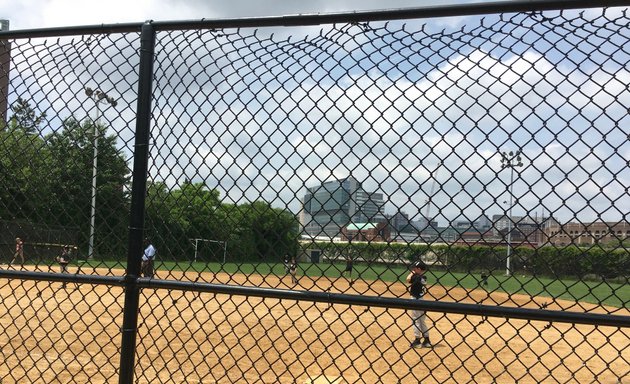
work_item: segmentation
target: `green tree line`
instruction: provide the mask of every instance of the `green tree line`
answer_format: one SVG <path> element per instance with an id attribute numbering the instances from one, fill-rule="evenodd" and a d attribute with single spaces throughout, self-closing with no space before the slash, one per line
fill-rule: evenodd
<path id="1" fill-rule="evenodd" d="M 97 206 L 95 227 L 100 251 L 106 253 L 120 252 L 122 248 L 119 238 L 126 231 L 128 219 L 119 213 L 127 210 L 129 205 L 127 187 L 129 180 L 129 169 L 125 158 L 116 145 L 116 135 L 107 134 L 107 127 L 88 119 L 80 121 L 71 116 L 64 120 L 61 127 L 50 129 L 43 135 L 39 128 L 46 120 L 46 113 L 38 114 L 25 100 L 20 99 L 11 107 L 12 115 L 9 120 L 0 130 L 0 216 L 2 220 L 34 223 L 40 227 L 65 227 L 72 236 L 66 236 L 82 246 L 88 242 L 91 207 L 91 192 L 94 134 L 98 135 L 99 145 L 97 184 Z M 24 241 L 27 245 L 35 234 L 26 233 Z"/>
<path id="2" fill-rule="evenodd" d="M 285 254 L 295 255 L 298 250 L 298 223 L 294 214 L 287 210 L 273 207 L 267 202 L 259 201 L 237 205 L 221 203 L 218 190 L 208 189 L 201 183 L 192 183 L 186 180 L 180 187 L 171 190 L 162 182 L 151 183 L 148 187 L 146 208 L 147 234 L 158 249 L 162 259 L 180 261 L 191 261 L 194 254 L 194 239 L 218 241 L 225 245 L 225 256 L 221 245 L 216 248 L 213 254 L 203 254 L 204 260 L 217 262 L 225 259 L 230 262 L 279 262 Z"/>
<path id="3" fill-rule="evenodd" d="M 421 258 L 431 263 L 431 268 L 464 273 L 491 273 L 495 271 L 503 273 L 506 267 L 507 250 L 506 246 L 469 246 L 446 244 L 411 244 L 370 242 L 346 243 L 316 242 L 308 247 L 320 249 L 325 259 L 342 261 L 348 256 L 357 261 L 367 263 L 401 264 L 406 265 Z M 627 278 L 630 270 L 630 251 L 624 247 L 603 247 L 595 245 L 589 247 L 567 246 L 560 247 L 550 245 L 537 248 L 517 247 L 511 248 L 511 272 L 555 278 L 574 277 L 581 279 L 587 277 L 600 278 Z"/>
<path id="4" fill-rule="evenodd" d="M 37 112 L 26 100 L 20 99 L 11 107 L 12 115 L 7 123 L 0 127 L 0 220 L 35 223 L 40 227 L 63 227 L 76 234 L 75 238 L 81 253 L 85 254 L 90 230 L 92 175 L 95 132 L 98 137 L 98 162 L 95 225 L 95 254 L 99 259 L 124 260 L 127 256 L 130 197 L 131 165 L 125 153 L 118 144 L 116 133 L 100 122 L 96 123 L 90 119 L 79 120 L 72 116 L 65 119 L 60 127 L 48 127 L 43 135 L 41 127 L 46 121 L 46 114 Z M 222 203 L 219 191 L 187 180 L 178 186 L 168 186 L 162 182 L 150 182 L 147 187 L 145 226 L 159 252 L 159 257 L 175 260 L 189 260 L 194 252 L 192 239 L 200 238 L 226 242 L 230 260 L 261 260 L 280 259 L 284 254 L 297 252 L 298 223 L 294 215 L 286 210 L 271 207 L 269 203 L 258 201 L 238 205 Z"/>

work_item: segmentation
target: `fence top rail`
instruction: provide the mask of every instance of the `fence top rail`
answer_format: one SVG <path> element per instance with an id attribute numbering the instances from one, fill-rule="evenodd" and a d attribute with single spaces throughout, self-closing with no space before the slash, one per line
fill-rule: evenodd
<path id="1" fill-rule="evenodd" d="M 415 309 L 447 313 L 518 319 L 569 323 L 630 328 L 630 316 L 550 310 L 515 307 L 498 306 L 453 302 L 445 302 L 426 300 L 414 300 L 403 298 L 362 296 L 339 293 L 304 291 L 280 289 L 191 282 L 145 278 L 138 278 L 138 287 L 150 289 L 162 289 L 201 292 L 232 295 L 293 300 L 300 300 L 333 304 L 342 304 L 372 307 L 395 308 L 409 310 Z"/>
<path id="2" fill-rule="evenodd" d="M 324 303 L 405 309 L 417 309 L 447 313 L 531 320 L 619 327 L 630 328 L 630 316 L 548 310 L 450 302 L 411 300 L 403 298 L 375 297 L 325 292 L 317 292 L 217 284 L 143 278 L 138 278 L 134 276 L 108 276 L 43 272 L 36 271 L 10 270 L 0 270 L 0 278 L 87 284 L 100 285 L 124 286 L 126 281 L 132 279 L 137 283 L 139 288 L 176 290 L 268 298 L 295 300 L 303 300 Z"/>
<path id="3" fill-rule="evenodd" d="M 293 15 L 237 18 L 189 20 L 173 21 L 157 21 L 149 20 L 145 22 L 108 24 L 16 30 L 4 31 L 0 32 L 0 39 L 55 37 L 75 35 L 140 32 L 142 25 L 150 22 L 156 31 L 184 30 L 193 29 L 242 28 L 297 26 L 395 20 L 480 15 L 502 13 L 528 12 L 626 6 L 630 6 L 630 0 L 607 0 L 603 1 L 581 0 L 516 0 L 514 1 L 488 1 L 472 3 L 376 10 L 372 11 L 358 11 L 334 13 L 297 14 Z"/>

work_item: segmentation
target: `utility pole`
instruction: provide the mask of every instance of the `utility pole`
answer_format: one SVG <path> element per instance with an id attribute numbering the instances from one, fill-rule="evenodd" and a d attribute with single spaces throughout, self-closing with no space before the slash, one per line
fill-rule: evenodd
<path id="1" fill-rule="evenodd" d="M 506 270 L 506 276 L 511 276 L 510 261 L 512 250 L 511 242 L 512 224 L 513 191 L 514 173 L 514 168 L 523 166 L 520 149 L 515 152 L 511 151 L 509 153 L 501 152 L 502 160 L 501 169 L 510 168 L 510 183 L 508 188 L 510 197 L 509 204 L 509 215 L 507 219 L 508 226 L 507 241 Z"/>
<path id="2" fill-rule="evenodd" d="M 94 252 L 95 221 L 96 211 L 97 172 L 98 164 L 98 138 L 100 133 L 98 127 L 101 112 L 100 107 L 101 102 L 111 105 L 112 107 L 116 107 L 117 103 L 113 97 L 109 97 L 106 93 L 97 89 L 95 90 L 85 86 L 85 94 L 95 102 L 96 110 L 96 118 L 93 122 L 93 148 L 94 146 L 93 158 L 91 200 L 90 228 L 88 252 L 88 259 L 92 259 Z"/>
<path id="3" fill-rule="evenodd" d="M 11 64 L 11 42 L 7 39 L 0 39 L 0 128 L 3 124 L 8 122 L 8 106 L 10 70 Z M 0 19 L 0 32 L 9 30 L 9 20 Z"/>

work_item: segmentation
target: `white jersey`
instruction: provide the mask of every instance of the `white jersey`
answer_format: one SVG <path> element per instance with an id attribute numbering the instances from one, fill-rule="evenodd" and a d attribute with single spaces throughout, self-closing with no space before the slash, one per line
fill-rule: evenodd
<path id="1" fill-rule="evenodd" d="M 150 244 L 145 248 L 144 253 L 142 259 L 144 261 L 148 261 L 153 259 L 156 253 L 156 251 L 155 247 L 151 244 Z"/>

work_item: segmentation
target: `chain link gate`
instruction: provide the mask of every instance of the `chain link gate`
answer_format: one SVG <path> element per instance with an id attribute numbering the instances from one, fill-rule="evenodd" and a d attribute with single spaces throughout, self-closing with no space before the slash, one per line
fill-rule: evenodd
<path id="1" fill-rule="evenodd" d="M 348 383 L 487 382 L 630 382 L 630 285 L 629 165 L 630 35 L 627 8 L 550 11 L 589 5 L 584 2 L 511 3 L 349 14 L 172 23 L 153 23 L 0 33 L 0 98 L 7 101 L 0 132 L 0 220 L 3 224 L 0 277 L 1 382 L 218 382 Z M 421 300 L 409 299 L 410 266 L 418 260 L 425 265 L 426 291 Z M 427 329 L 421 328 L 418 348 L 409 346 L 416 337 L 411 318 L 425 312 Z M 440 17 L 475 15 L 461 21 Z M 142 251 L 150 243 L 158 252 Z"/>

